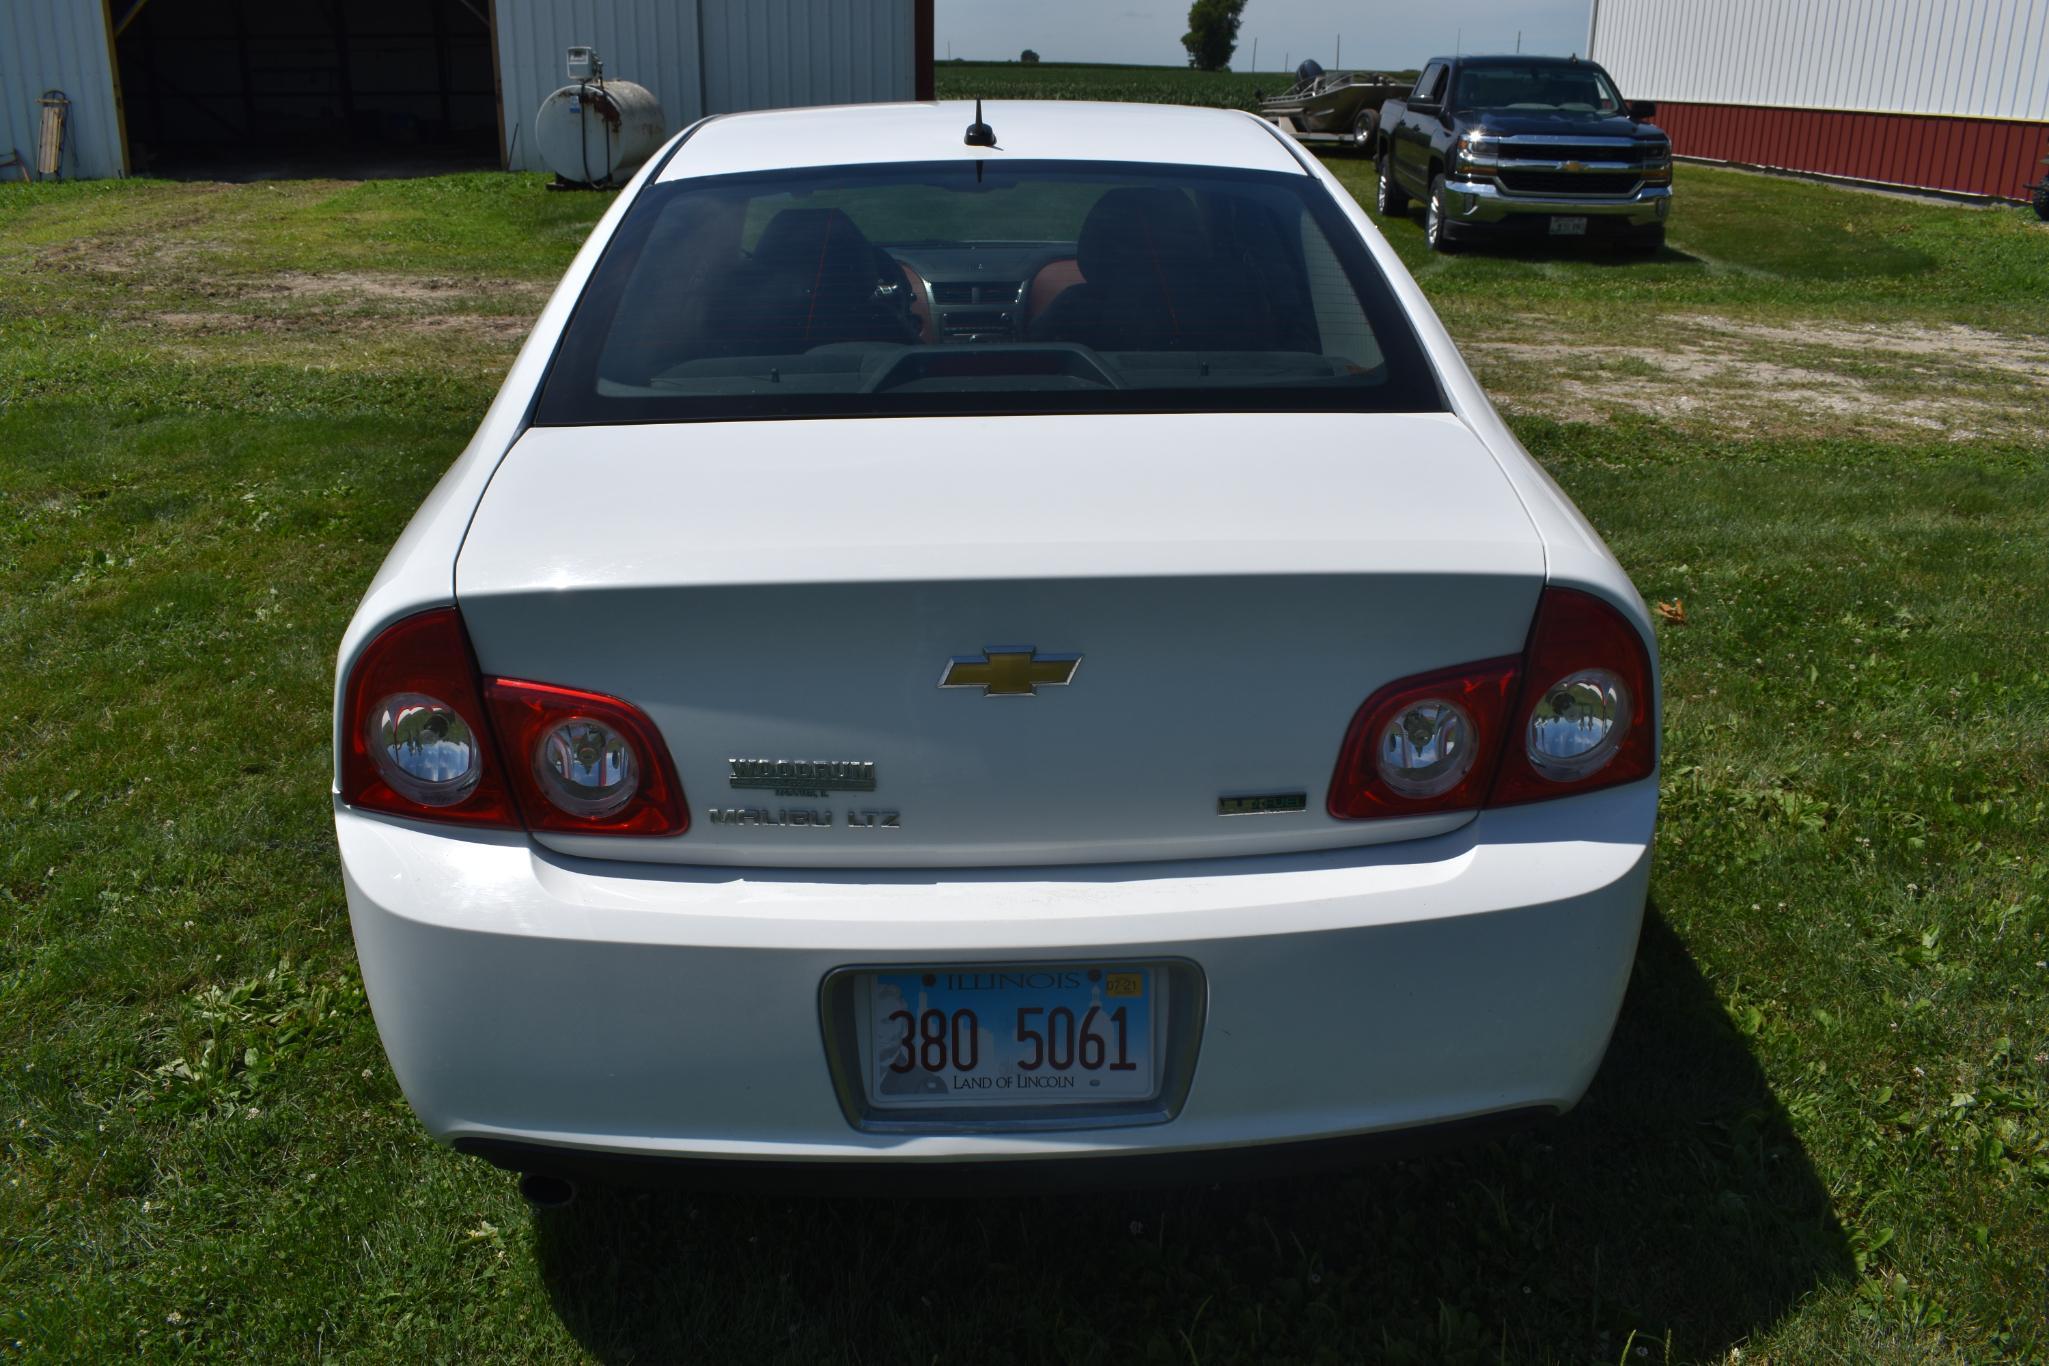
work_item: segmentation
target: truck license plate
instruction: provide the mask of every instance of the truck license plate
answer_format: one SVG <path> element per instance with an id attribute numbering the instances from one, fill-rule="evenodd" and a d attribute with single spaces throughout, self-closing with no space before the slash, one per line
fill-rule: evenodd
<path id="1" fill-rule="evenodd" d="M 1585 236 L 1588 219 L 1583 216 L 1553 216 L 1550 220 L 1549 229 L 1550 235 L 1559 236 Z"/>
<path id="2" fill-rule="evenodd" d="M 863 1046 L 870 1102 L 878 1108 L 1017 1107 L 1142 1101 L 1156 1095 L 1159 983 L 1155 967 L 1060 964 L 1037 970 L 1026 966 L 939 968 L 868 974 L 868 1025 Z"/>

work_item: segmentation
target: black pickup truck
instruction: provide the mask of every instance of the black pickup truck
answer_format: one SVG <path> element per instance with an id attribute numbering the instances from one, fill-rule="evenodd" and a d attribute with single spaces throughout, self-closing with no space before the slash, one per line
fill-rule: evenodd
<path id="1" fill-rule="evenodd" d="M 1662 245 L 1671 203 L 1672 164 L 1669 138 L 1647 120 L 1656 112 L 1651 103 L 1624 103 L 1609 73 L 1588 60 L 1517 55 L 1437 58 L 1426 64 L 1408 98 L 1383 103 L 1375 146 L 1378 174 L 1376 209 L 1386 215 L 1405 214 L 1411 197 L 1426 202 L 1426 236 L 1431 249 L 1448 253 L 1467 241 L 1507 234 L 1605 238 L 1651 251 Z"/>

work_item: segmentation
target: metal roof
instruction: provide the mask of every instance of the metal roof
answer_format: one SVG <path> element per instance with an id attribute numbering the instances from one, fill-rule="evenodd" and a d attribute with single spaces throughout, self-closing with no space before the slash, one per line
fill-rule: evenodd
<path id="1" fill-rule="evenodd" d="M 663 170 L 662 180 L 773 169 L 955 159 L 1046 159 L 1121 162 L 1134 161 L 1304 173 L 1289 144 L 1269 124 L 1241 111 L 1117 103 L 993 100 L 984 102 L 983 117 L 996 133 L 995 147 L 969 147 L 962 139 L 976 112 L 972 101 L 862 105 L 753 112 L 717 118 L 702 127 Z"/>

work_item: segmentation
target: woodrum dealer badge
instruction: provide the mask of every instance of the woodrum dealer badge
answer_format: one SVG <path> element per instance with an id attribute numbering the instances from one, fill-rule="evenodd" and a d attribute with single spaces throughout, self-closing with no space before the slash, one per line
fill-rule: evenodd
<path id="1" fill-rule="evenodd" d="M 836 791 L 873 791 L 876 787 L 875 763 L 868 761 L 813 761 L 730 758 L 730 786 L 736 789 L 773 791 L 776 795 L 821 797 Z"/>

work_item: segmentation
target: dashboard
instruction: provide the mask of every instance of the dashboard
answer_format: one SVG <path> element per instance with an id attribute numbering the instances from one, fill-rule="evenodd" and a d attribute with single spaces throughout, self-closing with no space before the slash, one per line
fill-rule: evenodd
<path id="1" fill-rule="evenodd" d="M 932 326 L 931 341 L 942 343 L 999 342 L 1021 340 L 1032 317 L 1050 301 L 1051 293 L 1035 300 L 1028 292 L 1045 267 L 1074 260 L 1075 248 L 1071 242 L 977 244 L 968 248 L 885 244 L 885 249 L 914 275 L 913 286 L 929 309 Z"/>

